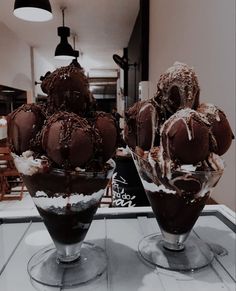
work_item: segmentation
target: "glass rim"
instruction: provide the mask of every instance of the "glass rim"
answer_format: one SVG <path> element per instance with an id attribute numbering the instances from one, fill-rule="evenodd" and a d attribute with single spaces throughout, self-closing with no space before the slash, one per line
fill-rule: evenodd
<path id="1" fill-rule="evenodd" d="M 213 170 L 196 170 L 198 171 L 183 169 L 173 169 L 172 168 L 171 173 L 190 173 L 197 174 L 210 173 L 212 175 L 222 174 L 223 173 L 226 166 L 225 162 L 226 161 L 222 160 L 223 164 L 223 169 Z M 134 149 L 129 148 L 132 155 L 132 156 L 134 155 L 143 160 L 144 161 L 149 163 L 150 162 L 146 159 L 145 159 L 133 150 Z M 185 164 L 181 166 L 187 166 L 191 164 L 189 164 Z M 156 162 L 155 159 L 154 161 Z"/>
<path id="2" fill-rule="evenodd" d="M 79 176 L 87 176 L 97 174 L 105 174 L 110 171 L 114 169 L 112 168 L 115 168 L 116 164 L 114 160 L 112 159 L 108 159 L 110 160 L 106 161 L 105 165 L 107 165 L 107 170 L 104 169 L 100 171 L 91 171 L 93 170 L 86 171 L 85 169 L 81 168 L 80 170 L 76 171 L 75 169 L 73 170 L 67 170 L 59 168 L 53 167 L 50 169 L 48 173 L 56 173 L 71 174 Z M 46 171 L 45 173 L 47 173 Z"/>
<path id="3" fill-rule="evenodd" d="M 98 177 L 99 178 L 103 178 L 109 176 L 109 172 L 113 171 L 115 168 L 116 164 L 114 160 L 112 159 L 108 159 L 110 160 L 106 161 L 105 165 L 107 165 L 107 169 L 105 168 L 100 171 L 91 171 L 93 170 L 86 171 L 86 170 L 81 168 L 81 170 L 76 171 L 75 169 L 71 170 L 66 170 L 61 168 L 51 167 L 48 171 L 44 171 L 36 173 L 37 174 L 52 174 L 64 176 L 68 175 L 72 175 L 77 177 L 90 178 L 94 178 Z M 29 175 L 21 174 L 24 176 L 31 176 Z"/>

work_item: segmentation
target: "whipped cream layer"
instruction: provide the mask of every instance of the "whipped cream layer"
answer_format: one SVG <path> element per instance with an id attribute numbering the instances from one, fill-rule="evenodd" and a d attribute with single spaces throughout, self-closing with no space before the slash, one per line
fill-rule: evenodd
<path id="1" fill-rule="evenodd" d="M 34 159 L 34 152 L 29 150 L 22 153 L 22 155 L 20 156 L 14 153 L 11 153 L 12 156 L 14 160 L 15 165 L 19 173 L 20 173 L 27 176 L 31 176 L 37 173 L 39 173 L 43 172 L 48 169 L 49 164 L 46 156 L 42 156 L 41 158 Z M 109 159 L 106 163 L 112 168 L 116 167 L 115 166 L 115 162 L 111 159 Z M 74 170 L 76 172 L 86 172 L 86 169 L 78 167 L 75 167 Z M 107 170 L 107 179 L 110 179 L 112 176 L 112 171 Z"/>
<path id="2" fill-rule="evenodd" d="M 33 154 L 34 154 L 33 151 L 24 151 L 21 156 L 15 155 L 17 154 L 12 153 L 12 156 L 14 160 L 15 165 L 19 173 L 23 174 L 24 175 L 32 176 L 32 175 L 37 173 L 43 170 L 47 163 L 47 160 L 41 159 L 34 159 Z"/>
<path id="3" fill-rule="evenodd" d="M 159 185 L 159 186 L 154 183 L 150 183 L 144 180 L 142 180 L 142 182 L 143 186 L 146 191 L 155 192 L 163 192 L 167 194 L 176 194 L 176 191 L 166 188 L 164 185 Z"/>
<path id="4" fill-rule="evenodd" d="M 90 207 L 99 203 L 104 193 L 104 189 L 100 189 L 99 191 L 95 192 L 91 195 L 85 195 L 81 193 L 73 193 L 68 196 L 64 197 L 61 193 L 55 193 L 53 197 L 48 197 L 48 195 L 43 191 L 37 191 L 35 196 L 33 197 L 32 197 L 36 206 L 41 208 L 45 210 L 55 211 L 57 214 L 61 214 L 65 213 L 66 209 L 66 208 L 70 207 L 70 211 L 79 211 L 87 209 Z"/>

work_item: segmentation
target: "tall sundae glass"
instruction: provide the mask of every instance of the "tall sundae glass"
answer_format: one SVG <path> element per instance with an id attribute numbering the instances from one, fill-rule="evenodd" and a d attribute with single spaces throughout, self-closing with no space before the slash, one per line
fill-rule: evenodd
<path id="1" fill-rule="evenodd" d="M 139 252 L 143 259 L 154 265 L 167 269 L 182 271 L 188 271 L 201 268 L 209 264 L 214 257 L 213 253 L 206 243 L 205 243 L 196 236 L 190 235 L 192 229 L 207 201 L 212 191 L 222 176 L 223 170 L 213 171 L 196 171 L 185 169 L 174 170 L 168 176 L 164 177 L 161 172 L 159 166 L 133 152 L 132 153 L 133 158 L 139 174 L 147 196 L 160 229 L 160 233 L 152 234 L 143 238 L 139 244 Z"/>
<path id="2" fill-rule="evenodd" d="M 80 67 L 72 65 L 56 69 L 53 73 L 47 72 L 42 79 L 41 89 L 48 96 L 46 105 L 38 104 L 24 104 L 11 113 L 8 117 L 8 126 L 9 140 L 16 167 L 23 177 L 24 182 L 55 245 L 51 247 L 41 250 L 32 257 L 28 264 L 28 273 L 33 280 L 46 285 L 64 288 L 87 282 L 102 274 L 106 267 L 106 257 L 102 249 L 90 243 L 84 241 L 109 180 L 112 176 L 115 164 L 111 158 L 116 150 L 119 134 L 115 121 L 111 114 L 96 110 L 95 99 L 89 89 L 88 80 Z"/>
<path id="3" fill-rule="evenodd" d="M 101 275 L 106 268 L 107 260 L 103 249 L 91 243 L 84 241 L 107 185 L 112 176 L 115 165 L 114 160 L 109 160 L 105 166 L 103 171 L 98 172 L 78 171 L 67 171 L 60 169 L 53 169 L 44 173 L 36 173 L 32 175 L 23 174 L 23 180 L 54 243 L 55 244 L 38 251 L 30 260 L 28 264 L 28 272 L 31 278 L 40 283 L 51 286 L 69 287 L 87 282 Z M 16 158 L 14 163 L 18 164 L 20 158 Z"/>
<path id="4" fill-rule="evenodd" d="M 213 254 L 206 244 L 190 233 L 213 189 L 221 177 L 224 170 L 224 163 L 220 156 L 226 153 L 229 148 L 234 137 L 230 125 L 224 112 L 214 104 L 206 103 L 200 103 L 200 88 L 197 76 L 194 69 L 183 63 L 176 62 L 161 75 L 157 84 L 157 92 L 153 98 L 137 102 L 126 112 L 126 118 L 125 139 L 132 152 L 133 158 L 154 214 L 161 230 L 161 235 L 154 234 L 143 239 L 139 245 L 139 252 L 143 258 L 154 265 L 168 269 L 183 271 L 197 269 L 208 265 L 213 258 Z"/>

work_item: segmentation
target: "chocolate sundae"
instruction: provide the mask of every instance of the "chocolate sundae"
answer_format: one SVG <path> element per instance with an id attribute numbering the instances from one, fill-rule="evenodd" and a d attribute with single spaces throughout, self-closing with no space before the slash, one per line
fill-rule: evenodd
<path id="1" fill-rule="evenodd" d="M 220 156 L 228 150 L 234 137 L 228 121 L 223 111 L 214 105 L 205 103 L 199 104 L 200 91 L 197 77 L 194 71 L 185 64 L 176 63 L 161 76 L 157 85 L 157 93 L 153 99 L 136 102 L 126 113 L 125 140 L 133 152 L 133 156 L 150 203 L 159 224 L 163 232 L 175 234 L 184 234 L 189 232 L 196 221 L 208 198 L 212 189 L 217 183 L 224 169 L 224 164 Z"/>
<path id="2" fill-rule="evenodd" d="M 64 244 L 75 246 L 78 242 L 82 242 L 88 230 L 114 168 L 114 162 L 110 159 L 116 150 L 119 133 L 115 121 L 109 113 L 95 111 L 95 100 L 89 90 L 88 81 L 81 69 L 69 64 L 69 66 L 56 69 L 53 73 L 48 72 L 42 80 L 41 88 L 48 96 L 46 106 L 31 104 L 24 104 L 8 116 L 8 135 L 17 169 L 23 175 L 23 179 L 53 239 L 58 250 L 59 256 L 62 261 L 69 261 L 74 259 L 73 252 L 62 248 Z"/>

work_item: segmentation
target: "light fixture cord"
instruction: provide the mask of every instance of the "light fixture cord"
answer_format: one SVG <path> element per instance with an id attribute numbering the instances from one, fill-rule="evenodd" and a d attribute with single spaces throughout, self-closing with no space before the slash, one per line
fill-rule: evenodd
<path id="1" fill-rule="evenodd" d="M 62 8 L 62 20 L 63 28 L 65 26 L 64 17 L 64 12 L 65 8 Z"/>

